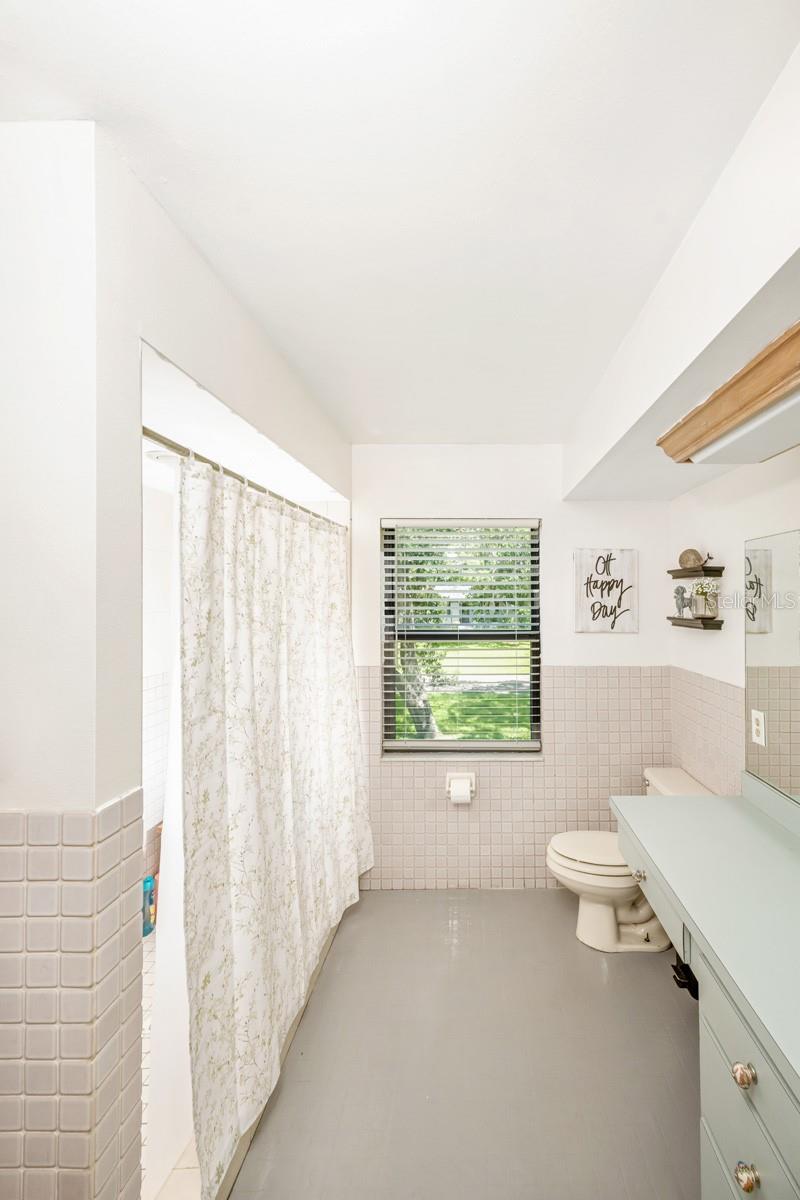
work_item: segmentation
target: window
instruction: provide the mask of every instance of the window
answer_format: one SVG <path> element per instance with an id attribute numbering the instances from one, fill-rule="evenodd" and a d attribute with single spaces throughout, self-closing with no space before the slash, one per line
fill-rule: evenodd
<path id="1" fill-rule="evenodd" d="M 442 523 L 385 519 L 381 524 L 383 591 L 383 744 L 385 750 L 541 750 L 539 578 L 539 521 L 493 522 L 453 521 Z"/>

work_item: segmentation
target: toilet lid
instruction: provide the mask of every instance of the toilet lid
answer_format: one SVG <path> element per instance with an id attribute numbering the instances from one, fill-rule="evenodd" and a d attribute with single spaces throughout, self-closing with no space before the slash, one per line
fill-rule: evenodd
<path id="1" fill-rule="evenodd" d="M 628 869 L 627 864 L 619 850 L 618 839 L 615 833 L 600 831 L 569 831 L 554 835 L 549 845 L 561 856 L 574 861 L 579 864 Z"/>

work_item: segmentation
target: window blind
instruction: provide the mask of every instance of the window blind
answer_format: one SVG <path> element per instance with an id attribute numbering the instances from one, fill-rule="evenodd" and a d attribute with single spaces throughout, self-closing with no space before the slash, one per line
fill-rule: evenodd
<path id="1" fill-rule="evenodd" d="M 385 519 L 381 524 L 383 596 L 383 742 L 385 750 L 541 750 L 539 521 L 480 522 L 474 521 L 423 522 Z"/>

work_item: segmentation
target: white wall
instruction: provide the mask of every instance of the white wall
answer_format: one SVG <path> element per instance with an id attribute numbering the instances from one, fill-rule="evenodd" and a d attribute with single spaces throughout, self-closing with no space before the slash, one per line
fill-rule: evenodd
<path id="1" fill-rule="evenodd" d="M 285 497 L 344 524 L 349 524 L 349 502 L 333 487 L 167 360 L 144 343 L 141 359 L 142 422 L 144 426 L 225 466 Z"/>
<path id="2" fill-rule="evenodd" d="M 357 665 L 367 666 L 380 663 L 380 577 L 379 522 L 382 517 L 434 517 L 541 518 L 542 622 L 543 662 L 553 664 L 605 664 L 656 665 L 668 662 L 668 590 L 665 586 L 667 511 L 666 504 L 562 502 L 560 446 L 434 445 L 359 445 L 353 447 L 352 548 L 354 645 Z M 639 549 L 640 601 L 639 634 L 575 634 L 574 629 L 573 549 L 599 546 Z"/>
<path id="3" fill-rule="evenodd" d="M 5 634 L 3 698 L 0 702 L 0 805 L 23 807 L 97 807 L 138 787 L 141 777 L 141 455 L 140 338 L 147 341 L 345 496 L 350 490 L 350 448 L 250 316 L 127 168 L 105 135 L 88 122 L 6 124 L 0 126 L 0 234 L 3 265 L 2 328 L 10 353 L 4 357 L 2 479 L 13 520 L 3 522 L 2 548 L 5 579 L 0 608 Z"/>
<path id="4" fill-rule="evenodd" d="M 722 609 L 723 629 L 706 632 L 671 627 L 665 618 L 673 609 L 673 582 L 665 572 L 690 545 L 711 554 L 727 569 L 721 581 L 723 598 L 743 595 L 743 544 L 749 538 L 800 527 L 800 447 L 760 465 L 741 467 L 669 503 L 561 501 L 560 496 L 560 450 L 559 446 L 363 445 L 353 447 L 352 557 L 354 642 L 357 665 L 368 666 L 380 663 L 380 577 L 379 524 L 381 517 L 542 517 L 542 617 L 544 662 L 552 664 L 671 664 L 737 685 L 744 685 L 744 618 L 741 606 Z M 640 573 L 640 631 L 639 635 L 579 634 L 573 632 L 573 549 L 604 544 L 638 549 Z"/>
<path id="5" fill-rule="evenodd" d="M 144 676 L 169 673 L 173 665 L 175 649 L 173 643 L 170 605 L 174 541 L 174 491 L 147 485 L 146 479 L 142 494 L 143 504 L 143 655 L 142 672 Z M 169 481 L 174 478 L 174 463 L 160 463 L 152 469 L 164 473 Z"/>
<path id="6" fill-rule="evenodd" d="M 567 493 L 658 399 L 769 279 L 781 268 L 800 246 L 800 171 L 796 170 L 800 146 L 800 52 L 795 51 L 718 180 L 660 280 L 588 401 L 565 459 L 564 489 Z"/>
<path id="7" fill-rule="evenodd" d="M 162 820 L 167 777 L 170 730 L 170 693 L 177 652 L 174 605 L 176 601 L 173 573 L 176 569 L 176 526 L 177 460 L 155 462 L 145 456 L 143 460 L 143 526 L 142 535 L 143 569 L 142 754 L 143 819 L 145 835 Z M 145 866 L 150 869 L 152 853 L 145 838 Z"/>
<path id="8" fill-rule="evenodd" d="M 716 562 L 726 567 L 721 583 L 721 594 L 728 597 L 742 596 L 744 583 L 744 543 L 747 539 L 800 527 L 800 447 L 764 463 L 742 467 L 675 500 L 670 504 L 668 560 L 675 563 L 681 550 L 690 547 L 713 553 Z M 724 626 L 719 632 L 703 632 L 687 629 L 673 629 L 670 634 L 670 660 L 673 664 L 740 686 L 744 685 L 745 655 L 744 614 L 740 606 L 723 609 Z"/>
<path id="9" fill-rule="evenodd" d="M 96 131 L 97 368 L 99 496 L 98 551 L 97 802 L 136 787 L 140 781 L 141 660 L 140 338 L 145 340 L 221 400 L 347 497 L 350 490 L 350 456 L 347 444 L 247 312 L 129 170 L 103 132 Z"/>
<path id="10" fill-rule="evenodd" d="M 2 437 L 0 441 L 0 483 L 4 499 L 0 538 L 3 584 L 0 588 L 0 627 L 3 631 L 2 682 L 0 689 L 0 808 L 86 807 L 94 798 L 95 650 L 95 275 L 93 216 L 93 131 L 87 124 L 64 122 L 54 124 L 0 124 L 0 324 L 5 351 L 2 358 Z"/>

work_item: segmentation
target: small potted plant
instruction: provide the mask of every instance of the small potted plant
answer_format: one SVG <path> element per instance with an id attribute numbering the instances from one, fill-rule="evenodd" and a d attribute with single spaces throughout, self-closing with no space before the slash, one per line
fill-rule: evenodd
<path id="1" fill-rule="evenodd" d="M 694 585 L 692 596 L 692 613 L 694 617 L 718 618 L 718 599 L 719 585 L 715 580 L 704 578 Z"/>

